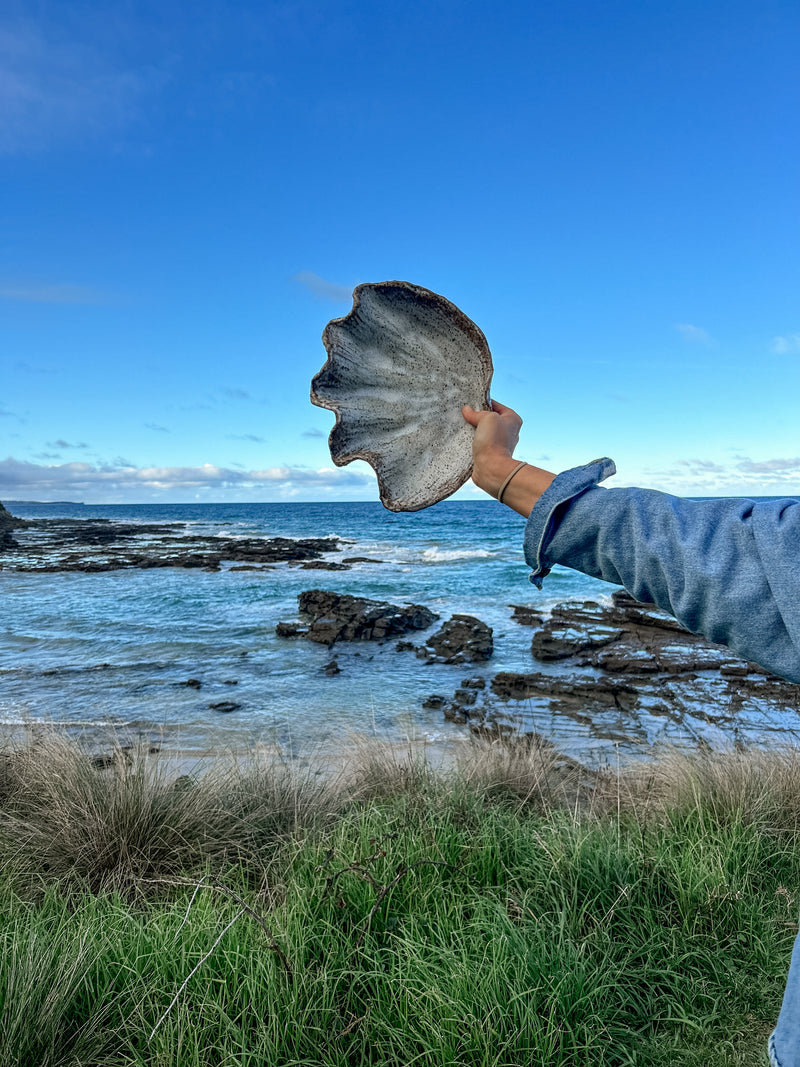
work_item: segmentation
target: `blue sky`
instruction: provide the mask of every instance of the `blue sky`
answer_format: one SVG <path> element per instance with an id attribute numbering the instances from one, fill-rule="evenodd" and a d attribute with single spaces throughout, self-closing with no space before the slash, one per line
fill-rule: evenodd
<path id="1" fill-rule="evenodd" d="M 798 148 L 800 11 L 794 0 L 644 3 L 627 0 L 489 3 L 409 0 L 401 6 L 354 0 L 276 3 L 4 2 L 0 6 L 0 499 L 134 501 L 378 499 L 374 478 L 363 464 L 333 469 L 325 441 L 334 416 L 309 404 L 309 380 L 325 360 L 319 334 L 329 318 L 347 313 L 355 283 L 401 278 L 444 293 L 481 326 L 494 353 L 494 394 L 525 417 L 519 455 L 555 470 L 610 454 L 620 470 L 612 485 L 639 484 L 685 494 L 800 494 L 800 173 Z"/>

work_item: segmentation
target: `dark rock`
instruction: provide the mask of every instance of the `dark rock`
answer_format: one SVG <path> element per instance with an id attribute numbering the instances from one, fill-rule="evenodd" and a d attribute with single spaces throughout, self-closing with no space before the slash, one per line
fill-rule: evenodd
<path id="1" fill-rule="evenodd" d="M 323 666 L 324 673 L 329 676 L 334 676 L 340 674 L 341 670 L 336 659 L 335 658 Z"/>
<path id="2" fill-rule="evenodd" d="M 544 662 L 562 660 L 583 652 L 600 648 L 622 636 L 623 631 L 619 628 L 599 626 L 581 628 L 551 618 L 545 626 L 534 634 L 531 645 L 531 652 L 534 658 Z"/>
<path id="3" fill-rule="evenodd" d="M 386 561 L 365 557 L 346 557 L 341 561 L 346 564 L 369 563 L 373 563 L 378 564 L 383 563 Z"/>
<path id="4" fill-rule="evenodd" d="M 690 673 L 719 668 L 730 660 L 730 652 L 725 649 L 705 645 L 699 642 L 675 642 L 674 637 L 667 643 L 657 638 L 649 641 L 626 631 L 622 640 L 602 650 L 592 657 L 592 663 L 605 671 L 616 673 L 653 674 L 660 675 Z"/>
<path id="5" fill-rule="evenodd" d="M 612 603 L 622 618 L 631 623 L 635 622 L 645 626 L 654 626 L 660 629 L 669 629 L 683 634 L 688 633 L 680 623 L 666 612 L 651 604 L 638 601 L 625 590 L 617 590 L 612 595 Z"/>
<path id="6" fill-rule="evenodd" d="M 453 702 L 463 706 L 469 706 L 475 704 L 477 697 L 477 692 L 475 689 L 459 688 L 454 691 Z"/>
<path id="7" fill-rule="evenodd" d="M 223 562 L 263 569 L 277 563 L 320 561 L 323 555 L 340 550 L 341 542 L 336 538 L 232 538 L 187 532 L 183 524 L 129 523 L 100 519 L 46 519 L 25 521 L 0 513 L 0 547 L 11 547 L 2 543 L 10 528 L 24 528 L 25 533 L 13 555 L 13 569 L 43 573 L 66 571 L 81 571 L 96 573 L 129 568 L 150 569 L 168 567 L 219 571 Z"/>
<path id="8" fill-rule="evenodd" d="M 514 726 L 509 723 L 501 722 L 497 721 L 477 722 L 470 721 L 470 730 L 472 734 L 476 736 L 493 740 L 513 740 L 516 733 Z"/>
<path id="9" fill-rule="evenodd" d="M 460 705 L 453 703 L 449 703 L 443 709 L 443 715 L 446 720 L 458 725 L 463 725 L 467 723 L 469 719 L 468 713 Z"/>
<path id="10" fill-rule="evenodd" d="M 339 563 L 323 560 L 312 560 L 299 563 L 300 569 L 317 570 L 340 571 L 351 569 L 346 563 Z"/>
<path id="11" fill-rule="evenodd" d="M 200 689 L 202 685 L 201 681 L 195 678 L 190 678 L 181 684 L 181 685 L 195 689 Z"/>
<path id="12" fill-rule="evenodd" d="M 242 705 L 234 701 L 227 700 L 209 704 L 209 709 L 224 713 L 229 713 L 239 709 Z"/>
<path id="13" fill-rule="evenodd" d="M 508 605 L 512 610 L 512 620 L 520 625 L 529 626 L 539 626 L 543 624 L 544 618 L 541 614 L 531 607 L 523 605 Z"/>
<path id="14" fill-rule="evenodd" d="M 568 705 L 587 710 L 594 704 L 613 706 L 628 711 L 636 707 L 639 701 L 639 692 L 636 686 L 611 679 L 537 673 L 499 672 L 492 681 L 491 690 L 502 699 L 558 698 L 561 711 Z"/>
<path id="15" fill-rule="evenodd" d="M 462 679 L 461 684 L 462 688 L 481 690 L 486 689 L 486 679 L 482 676 L 477 676 L 475 677 Z"/>
<path id="16" fill-rule="evenodd" d="M 25 528 L 28 524 L 26 520 L 13 516 L 5 507 L 1 502 L 0 505 L 0 533 L 4 533 L 14 529 Z"/>
<path id="17" fill-rule="evenodd" d="M 534 635 L 530 649 L 534 658 L 544 662 L 556 661 L 569 658 L 585 651 L 600 648 L 622 636 L 623 629 L 609 625 L 604 619 L 602 606 L 591 601 L 558 605 L 552 611 L 551 616 Z"/>
<path id="18" fill-rule="evenodd" d="M 397 642 L 395 646 L 397 651 L 416 651 L 416 646 L 411 642 L 406 640 L 402 640 Z"/>
<path id="19" fill-rule="evenodd" d="M 431 694 L 422 702 L 422 707 L 428 709 L 437 710 L 441 709 L 446 702 L 446 697 L 436 694 Z"/>
<path id="20" fill-rule="evenodd" d="M 610 607 L 590 601 L 557 605 L 542 628 L 534 634 L 531 647 L 532 656 L 543 662 L 571 660 L 583 665 L 592 665 L 610 673 L 653 674 L 676 674 L 720 668 L 722 664 L 731 660 L 730 653 L 681 628 L 673 618 L 656 608 L 636 602 L 626 593 L 615 593 Z"/>
<path id="21" fill-rule="evenodd" d="M 299 594 L 298 603 L 300 612 L 312 619 L 305 637 L 315 642 L 331 645 L 337 640 L 350 641 L 380 640 L 409 631 L 429 627 L 438 616 L 421 605 L 408 605 L 401 607 L 388 603 L 320 590 L 310 590 Z"/>
<path id="22" fill-rule="evenodd" d="M 276 626 L 276 635 L 283 638 L 304 637 L 308 632 L 308 628 L 297 623 L 283 622 L 279 622 Z"/>
<path id="23" fill-rule="evenodd" d="M 128 766 L 132 765 L 133 760 L 129 746 L 124 746 L 109 754 L 102 754 L 91 757 L 91 765 L 98 770 L 102 770 L 117 766 Z"/>
<path id="24" fill-rule="evenodd" d="M 729 683 L 732 693 L 738 696 L 755 699 L 771 705 L 786 708 L 792 708 L 800 712 L 800 685 L 788 682 L 776 676 L 760 671 L 757 675 L 751 671 L 745 679 L 736 679 Z"/>
<path id="25" fill-rule="evenodd" d="M 493 640 L 492 629 L 486 624 L 473 616 L 457 614 L 452 616 L 437 632 L 427 639 L 424 649 L 418 650 L 418 655 L 422 655 L 432 661 L 448 663 L 478 662 L 489 660 L 493 651 Z"/>
<path id="26" fill-rule="evenodd" d="M 238 685 L 239 683 L 237 679 L 225 679 L 222 684 L 232 686 Z"/>
<path id="27" fill-rule="evenodd" d="M 29 524 L 25 520 L 15 517 L 0 503 L 0 550 L 12 550 L 20 547 L 19 542 L 13 537 L 12 530 L 24 528 Z"/>
<path id="28" fill-rule="evenodd" d="M 746 678 L 750 672 L 749 664 L 743 663 L 733 663 L 725 662 L 720 667 L 720 674 L 724 677 Z"/>

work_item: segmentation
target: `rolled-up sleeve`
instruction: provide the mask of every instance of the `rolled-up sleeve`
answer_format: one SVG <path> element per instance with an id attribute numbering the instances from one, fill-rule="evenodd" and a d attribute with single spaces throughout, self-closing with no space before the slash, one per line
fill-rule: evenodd
<path id="1" fill-rule="evenodd" d="M 555 563 L 625 587 L 636 599 L 655 604 L 671 613 L 684 626 L 791 681 L 800 682 L 800 501 L 792 499 L 756 502 L 747 499 L 689 500 L 650 490 L 602 488 L 598 483 L 615 472 L 612 461 L 604 459 L 559 474 L 533 508 L 525 530 L 525 558 L 532 569 L 531 580 L 539 587 Z"/>
<path id="2" fill-rule="evenodd" d="M 551 568 L 547 561 L 550 542 L 569 506 L 575 498 L 591 487 L 616 473 L 615 463 L 607 457 L 563 472 L 556 477 L 534 506 L 526 525 L 524 545 L 526 562 L 534 569 L 529 579 L 540 589 Z"/>

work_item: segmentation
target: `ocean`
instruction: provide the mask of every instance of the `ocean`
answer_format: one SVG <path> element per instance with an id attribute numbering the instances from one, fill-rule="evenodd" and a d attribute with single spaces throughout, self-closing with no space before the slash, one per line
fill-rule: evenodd
<path id="1" fill-rule="evenodd" d="M 465 736 L 466 728 L 443 720 L 442 711 L 422 707 L 430 694 L 451 694 L 465 676 L 492 676 L 500 671 L 558 670 L 532 662 L 531 629 L 514 622 L 510 605 L 526 605 L 544 611 L 565 600 L 607 601 L 616 587 L 556 566 L 540 592 L 530 582 L 522 551 L 523 519 L 492 501 L 443 502 L 416 514 L 392 514 L 377 503 L 185 504 L 138 505 L 10 504 L 11 513 L 23 518 L 98 518 L 137 523 L 174 523 L 181 532 L 232 537 L 340 537 L 346 544 L 329 558 L 365 556 L 380 562 L 356 563 L 347 571 L 308 571 L 284 562 L 262 572 L 235 570 L 129 569 L 98 573 L 24 573 L 0 569 L 3 623 L 0 633 L 0 725 L 8 732 L 28 732 L 45 723 L 94 738 L 111 727 L 124 739 L 141 739 L 166 748 L 200 752 L 269 743 L 295 753 L 337 749 L 355 735 L 376 735 L 398 743 L 410 738 L 434 743 Z M 297 594 L 312 588 L 428 607 L 445 620 L 456 613 L 474 615 L 494 628 L 494 655 L 486 665 L 429 664 L 395 647 L 397 641 L 338 643 L 334 651 L 341 673 L 325 674 L 332 651 L 309 641 L 276 637 L 277 622 L 297 620 Z M 572 719 L 516 701 L 512 717 L 574 756 L 591 762 L 614 758 L 615 744 Z M 679 723 L 665 721 L 657 738 L 631 733 L 631 749 L 643 740 L 691 740 Z M 210 707 L 226 701 L 239 706 L 228 714 Z M 427 636 L 411 633 L 415 643 Z"/>

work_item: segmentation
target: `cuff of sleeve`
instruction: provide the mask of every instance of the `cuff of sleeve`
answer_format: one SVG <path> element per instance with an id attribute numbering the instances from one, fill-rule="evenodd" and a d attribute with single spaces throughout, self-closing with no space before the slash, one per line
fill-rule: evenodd
<path id="1" fill-rule="evenodd" d="M 526 562 L 534 569 L 528 579 L 538 588 L 542 589 L 543 579 L 550 573 L 551 567 L 547 564 L 546 555 L 547 547 L 573 499 L 617 472 L 612 459 L 602 458 L 588 464 L 570 469 L 559 474 L 536 502 L 527 521 L 524 538 L 524 551 Z"/>

